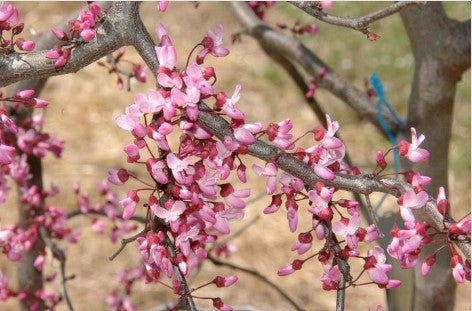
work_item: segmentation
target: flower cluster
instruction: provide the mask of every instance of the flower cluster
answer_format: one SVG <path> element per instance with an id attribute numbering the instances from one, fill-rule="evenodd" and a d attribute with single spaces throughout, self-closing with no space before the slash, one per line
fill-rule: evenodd
<path id="1" fill-rule="evenodd" d="M 55 68 L 64 67 L 70 57 L 72 49 L 77 46 L 82 42 L 89 42 L 95 39 L 96 34 L 95 29 L 101 19 L 102 10 L 96 3 L 88 3 L 88 10 L 82 10 L 78 18 L 69 21 L 69 32 L 67 33 L 60 29 L 52 27 L 51 30 L 55 37 L 63 43 L 54 47 L 46 53 L 46 58 L 53 60 Z"/>
<path id="2" fill-rule="evenodd" d="M 357 201 L 340 198 L 333 199 L 339 189 L 326 186 L 324 182 L 318 182 L 313 185 L 305 185 L 300 179 L 285 172 L 278 176 L 277 163 L 271 160 L 266 163 L 264 168 L 254 164 L 253 169 L 259 175 L 267 178 L 266 193 L 272 196 L 272 200 L 263 213 L 268 214 L 278 211 L 284 202 L 287 212 L 288 225 L 291 232 L 297 231 L 300 202 L 307 199 L 309 203 L 306 210 L 312 215 L 312 225 L 310 230 L 299 233 L 297 240 L 290 249 L 300 255 L 305 254 L 313 248 L 314 235 L 318 240 L 324 241 L 323 247 L 305 259 L 296 259 L 291 263 L 280 268 L 278 275 L 285 276 L 303 268 L 304 262 L 317 257 L 325 272 L 320 279 L 325 290 L 336 290 L 342 276 L 348 283 L 348 287 L 354 284 L 365 271 L 372 282 L 383 288 L 391 289 L 400 285 L 400 281 L 389 279 L 387 274 L 393 266 L 386 264 L 386 257 L 383 249 L 377 246 L 368 251 L 363 257 L 359 249 L 360 242 L 369 243 L 375 241 L 380 237 L 375 223 L 365 227 L 361 227 L 361 218 Z M 440 230 L 425 222 L 417 222 L 412 211 L 421 208 L 428 202 L 429 196 L 424 190 L 426 185 L 430 183 L 431 179 L 416 172 L 409 171 L 404 174 L 406 182 L 411 185 L 411 189 L 404 191 L 398 200 L 399 214 L 403 222 L 401 231 L 395 223 L 391 231 L 392 239 L 387 252 L 401 262 L 402 268 L 411 268 L 415 266 L 422 247 L 432 242 L 435 237 L 444 236 L 451 255 L 451 268 L 455 279 L 459 284 L 470 278 L 470 260 L 464 262 L 455 249 L 452 241 L 459 236 L 470 236 L 470 214 L 456 223 L 449 224 L 446 229 Z M 361 174 L 357 167 L 349 167 L 343 160 L 345 153 L 345 146 L 335 135 L 339 125 L 326 115 L 327 130 L 322 125 L 307 133 L 313 133 L 317 144 L 307 149 L 294 146 L 297 139 L 291 142 L 290 130 L 292 126 L 289 120 L 276 124 L 272 123 L 263 133 L 282 150 L 296 149 L 293 154 L 312 168 L 316 175 L 325 180 L 333 180 L 337 173 L 356 175 Z M 377 152 L 376 157 L 377 166 L 372 174 L 377 179 L 381 178 L 380 174 L 388 165 L 385 156 L 394 148 L 398 149 L 400 155 L 415 163 L 429 159 L 429 151 L 418 147 L 425 138 L 422 134 L 418 139 L 415 128 L 411 128 L 411 143 L 404 140 L 385 153 Z M 340 262 L 348 263 L 353 258 L 364 259 L 363 269 L 359 277 L 353 278 Z M 445 217 L 449 206 L 443 188 L 440 188 L 436 204 L 440 213 Z M 436 254 L 442 247 L 435 251 L 423 264 L 423 273 L 426 274 L 434 263 Z M 281 137 L 287 138 L 282 144 L 275 139 Z M 280 192 L 276 190 L 279 182 Z M 305 187 L 312 188 L 307 191 Z"/>
<path id="3" fill-rule="evenodd" d="M 55 136 L 40 132 L 43 125 L 43 113 L 38 113 L 21 120 L 21 123 L 17 121 L 20 109 L 29 108 L 44 108 L 49 104 L 45 101 L 34 97 L 34 90 L 23 90 L 10 97 L 4 97 L 0 91 L 0 101 L 5 103 L 4 109 L 0 109 L 0 203 L 4 202 L 10 189 L 7 184 L 9 177 L 19 189 L 19 199 L 31 221 L 25 225 L 5 225 L 0 228 L 0 248 L 9 260 L 14 261 L 20 260 L 23 253 L 31 251 L 40 237 L 40 227 L 45 228 L 48 233 L 58 239 L 65 239 L 72 243 L 76 241 L 77 231 L 71 230 L 66 223 L 66 215 L 64 210 L 48 204 L 42 204 L 45 200 L 58 194 L 58 188 L 53 185 L 48 189 L 41 189 L 32 182 L 32 175 L 27 157 L 34 156 L 42 159 L 48 151 L 58 158 L 63 150 L 63 141 Z M 41 303 L 52 310 L 60 301 L 59 297 L 47 292 L 43 289 L 30 293 L 10 289 L 5 278 L 0 276 L 0 294 L 2 301 L 12 297 L 26 302 L 31 310 L 37 310 Z M 42 271 L 46 253 L 44 247 L 39 253 L 34 262 L 34 268 Z M 49 282 L 54 280 L 54 274 L 45 278 Z"/>
<path id="4" fill-rule="evenodd" d="M 19 21 L 19 16 L 17 8 L 11 4 L 6 4 L 0 3 L 0 55 L 8 53 L 14 50 L 15 45 L 20 51 L 31 52 L 35 47 L 35 43 L 33 41 L 27 40 L 21 37 L 15 38 L 15 37 L 23 32 L 24 28 L 24 23 Z M 7 32 L 11 33 L 7 36 Z"/>
<path id="5" fill-rule="evenodd" d="M 156 73 L 159 88 L 150 90 L 145 94 L 136 94 L 133 105 L 127 106 L 125 114 L 116 117 L 116 124 L 133 135 L 133 142 L 123 147 L 129 163 L 143 164 L 149 176 L 149 181 L 143 180 L 123 168 L 109 171 L 109 182 L 120 186 L 132 179 L 141 183 L 142 187 L 128 191 L 127 197 L 120 201 L 123 210 L 122 219 L 132 219 L 141 203 L 147 210 L 147 229 L 145 234 L 137 238 L 138 248 L 141 253 L 147 278 L 161 283 L 165 276 L 172 279 L 174 292 L 179 295 L 184 294 L 175 272 L 175 266 L 184 277 L 207 256 L 206 244 L 215 242 L 219 236 L 230 233 L 229 221 L 243 218 L 245 202 L 250 193 L 249 189 L 235 189 L 228 181 L 232 171 L 244 183 L 246 179 L 245 167 L 237 155 L 246 151 L 247 145 L 255 141 L 254 134 L 262 129 L 261 125 L 244 123 L 244 115 L 236 106 L 239 96 L 239 85 L 231 98 L 223 92 L 215 92 L 211 81 L 216 79 L 214 68 L 201 66 L 208 54 L 217 57 L 228 55 L 229 51 L 222 46 L 222 25 L 217 25 L 215 33 L 210 30 L 198 46 L 202 46 L 196 57 L 196 61 L 186 65 L 182 72 L 176 70 L 177 57 L 175 48 L 165 28 L 161 24 L 156 30 L 161 43 L 154 48 L 160 65 Z M 219 141 L 209 131 L 197 124 L 200 101 L 215 99 L 213 112 L 228 116 L 238 141 L 234 141 L 229 137 Z M 176 150 L 169 142 L 168 136 L 180 134 L 180 144 Z M 221 310 L 230 310 L 219 298 L 215 297 L 212 304 Z M 219 278 L 215 285 L 221 286 Z M 235 282 L 229 282 L 226 287 Z"/>

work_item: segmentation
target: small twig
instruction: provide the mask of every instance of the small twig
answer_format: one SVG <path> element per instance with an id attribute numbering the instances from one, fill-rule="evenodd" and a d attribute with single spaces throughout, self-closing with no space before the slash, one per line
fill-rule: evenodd
<path id="1" fill-rule="evenodd" d="M 42 224 L 39 229 L 41 237 L 47 246 L 51 251 L 55 257 L 59 260 L 60 264 L 60 271 L 61 289 L 62 295 L 67 304 L 69 310 L 74 311 L 74 309 L 70 297 L 69 297 L 66 285 L 67 280 L 66 275 L 65 267 L 66 257 L 64 253 L 52 240 L 47 229 Z"/>
<path id="2" fill-rule="evenodd" d="M 125 238 L 121 240 L 121 245 L 119 249 L 113 254 L 109 257 L 109 260 L 112 261 L 120 254 L 127 245 L 128 244 L 135 241 L 138 237 L 140 237 L 146 233 L 147 231 L 147 229 L 143 229 L 142 231 L 133 236 L 129 238 Z"/>
<path id="3" fill-rule="evenodd" d="M 174 273 L 179 281 L 181 286 L 182 292 L 185 298 L 187 304 L 188 310 L 193 311 L 197 311 L 197 309 L 194 301 L 190 293 L 190 290 L 187 282 L 185 277 L 181 272 L 177 264 L 175 264 L 173 260 L 172 262 Z M 166 232 L 165 237 L 165 245 L 168 252 L 172 259 L 176 258 L 176 253 L 174 248 L 174 244 L 167 234 Z"/>
<path id="4" fill-rule="evenodd" d="M 398 12 L 407 6 L 420 4 L 422 2 L 408 1 L 399 1 L 387 7 L 368 14 L 364 16 L 355 18 L 338 16 L 326 13 L 320 7 L 317 2 L 309 1 L 289 1 L 289 3 L 299 8 L 308 14 L 323 22 L 330 24 L 353 29 L 359 31 L 365 30 L 371 23 L 394 14 Z"/>
<path id="5" fill-rule="evenodd" d="M 261 274 L 256 270 L 251 269 L 244 267 L 239 266 L 231 263 L 222 261 L 214 257 L 210 254 L 208 254 L 207 259 L 209 260 L 214 264 L 218 266 L 223 266 L 249 274 L 257 278 L 271 287 L 275 290 L 286 300 L 293 306 L 295 310 L 300 311 L 304 310 L 286 293 L 277 285 Z"/>
<path id="6" fill-rule="evenodd" d="M 90 210 L 86 213 L 82 213 L 81 211 L 77 209 L 78 210 L 73 210 L 67 213 L 67 219 L 69 219 L 73 218 L 77 216 L 83 215 L 87 215 L 91 214 L 105 217 L 109 217 L 108 216 L 105 212 L 101 211 Z M 139 222 L 145 224 L 146 222 L 146 218 L 141 216 L 135 215 L 134 215 L 129 219 L 131 220 Z"/>
<path id="7" fill-rule="evenodd" d="M 345 285 L 346 283 L 343 274 L 341 274 L 340 279 L 338 285 L 337 293 L 336 298 L 336 311 L 344 311 L 345 299 Z"/>
<path id="8" fill-rule="evenodd" d="M 380 238 L 383 238 L 384 236 L 378 225 L 378 221 L 376 216 L 373 210 L 373 207 L 371 203 L 370 198 L 368 194 L 365 194 L 365 197 L 367 205 L 367 209 L 370 215 L 371 219 L 371 220 L 375 225 L 379 234 Z"/>

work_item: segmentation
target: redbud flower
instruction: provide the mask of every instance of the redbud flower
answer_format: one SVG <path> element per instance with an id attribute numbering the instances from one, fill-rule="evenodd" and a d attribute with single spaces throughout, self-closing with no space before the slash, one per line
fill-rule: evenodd
<path id="1" fill-rule="evenodd" d="M 12 163 L 12 158 L 14 155 L 16 150 L 14 147 L 2 144 L 0 144 L 0 164 L 3 165 L 7 165 L 11 163 Z"/>
<path id="2" fill-rule="evenodd" d="M 421 192 L 417 194 L 412 190 L 407 190 L 402 196 L 403 201 L 401 206 L 400 204 L 400 212 L 403 219 L 407 228 L 410 229 L 415 225 L 415 219 L 413 214 L 412 209 L 418 209 L 424 206 L 428 200 L 429 196 L 425 191 L 421 191 Z"/>
<path id="3" fill-rule="evenodd" d="M 122 217 L 125 220 L 129 220 L 134 214 L 136 210 L 137 204 L 139 202 L 139 198 L 136 191 L 132 190 L 131 190 L 129 191 L 128 192 L 128 196 L 124 199 L 120 201 L 120 204 L 124 209 Z"/>
<path id="4" fill-rule="evenodd" d="M 285 276 L 293 273 L 294 271 L 299 270 L 302 268 L 304 262 L 301 260 L 296 259 L 290 264 L 286 266 L 280 268 L 277 273 L 280 276 Z"/>
<path id="5" fill-rule="evenodd" d="M 127 144 L 123 149 L 127 155 L 128 156 L 127 161 L 127 162 L 131 163 L 135 162 L 140 159 L 139 148 L 134 144 Z"/>
<path id="6" fill-rule="evenodd" d="M 197 58 L 197 64 L 202 64 L 207 54 L 210 54 L 216 57 L 220 57 L 225 56 L 229 54 L 229 50 L 223 47 L 222 48 L 223 40 L 223 26 L 220 24 L 218 24 L 215 29 L 215 33 L 209 30 L 206 35 L 202 42 L 204 48 L 198 53 Z"/>
<path id="7" fill-rule="evenodd" d="M 333 1 L 321 1 L 321 6 L 323 10 L 327 10 L 331 8 L 333 4 Z"/>
<path id="8" fill-rule="evenodd" d="M 62 41 L 68 41 L 68 37 L 64 31 L 60 29 L 53 27 L 52 26 L 51 30 L 56 37 L 58 39 Z"/>
<path id="9" fill-rule="evenodd" d="M 437 208 L 441 214 L 445 215 L 447 212 L 449 208 L 449 203 L 446 197 L 445 191 L 444 187 L 440 187 L 438 191 L 437 200 L 436 199 L 437 207 Z"/>
<path id="10" fill-rule="evenodd" d="M 121 169 L 117 170 L 110 169 L 108 172 L 108 181 L 113 184 L 117 185 L 121 185 L 125 183 L 129 178 L 129 174 L 128 173 L 125 169 Z"/>
<path id="11" fill-rule="evenodd" d="M 327 272 L 329 273 L 324 273 L 320 278 L 323 284 L 323 289 L 326 290 L 333 290 L 337 288 L 341 275 L 341 273 L 337 267 L 331 267 L 331 269 Z"/>
<path id="12" fill-rule="evenodd" d="M 427 275 L 429 272 L 431 267 L 435 264 L 436 260 L 436 254 L 434 254 L 432 255 L 427 257 L 424 262 L 423 262 L 421 271 L 423 276 Z"/>
<path id="13" fill-rule="evenodd" d="M 377 151 L 376 154 L 376 161 L 378 166 L 383 169 L 386 168 L 387 164 L 386 160 L 385 162 L 385 158 L 384 154 L 380 151 Z"/>
<path id="14" fill-rule="evenodd" d="M 160 12 L 165 12 L 169 3 L 169 1 L 157 1 L 157 10 Z"/>
<path id="15" fill-rule="evenodd" d="M 172 203 L 172 204 L 171 208 L 169 210 L 165 209 L 157 204 L 153 205 L 150 206 L 151 209 L 157 217 L 163 219 L 167 222 L 173 222 L 177 220 L 181 214 L 185 211 L 186 207 L 185 203 L 182 201 L 178 200 L 174 202 L 169 201 L 167 201 Z M 167 204 L 165 205 L 169 205 L 171 204 Z"/>
<path id="16" fill-rule="evenodd" d="M 255 142 L 255 138 L 253 134 L 254 134 L 262 130 L 262 125 L 259 121 L 255 123 L 251 124 L 244 124 L 238 128 L 234 129 L 234 135 L 237 140 L 241 143 L 245 145 L 249 145 L 254 143 Z"/>
<path id="17" fill-rule="evenodd" d="M 32 41 L 27 41 L 22 38 L 17 38 L 16 40 L 16 44 L 19 49 L 25 51 L 31 51 L 34 49 L 35 45 L 36 44 Z"/>
<path id="18" fill-rule="evenodd" d="M 465 272 L 464 267 L 462 263 L 462 259 L 461 257 L 457 255 L 453 255 L 450 260 L 450 264 L 454 278 L 457 283 L 464 283 L 465 281 Z"/>
<path id="19" fill-rule="evenodd" d="M 270 195 L 274 193 L 276 188 L 277 176 L 277 167 L 275 163 L 270 161 L 271 162 L 267 162 L 264 169 L 259 166 L 255 164 L 253 164 L 253 168 L 254 172 L 260 176 L 263 176 L 268 177 L 266 185 L 266 193 Z"/>
<path id="20" fill-rule="evenodd" d="M 411 144 L 404 140 L 400 141 L 398 146 L 399 150 L 399 155 L 407 157 L 411 161 L 415 163 L 427 160 L 429 157 L 429 153 L 426 149 L 418 148 L 420 144 L 424 141 L 425 137 L 422 133 L 418 139 L 415 128 L 410 128 L 412 137 L 412 142 Z"/>
<path id="21" fill-rule="evenodd" d="M 375 246 L 374 249 L 368 251 L 367 256 L 368 256 L 365 260 L 364 269 L 366 269 L 371 280 L 376 283 L 380 285 L 387 285 L 389 281 L 387 274 L 387 272 L 391 270 L 392 266 L 388 264 L 385 264 L 386 258 L 383 250 L 380 246 Z"/>
<path id="22" fill-rule="evenodd" d="M 281 198 L 282 194 L 272 195 L 272 201 L 270 205 L 263 210 L 264 215 L 265 214 L 268 214 L 276 212 L 280 207 L 282 203 L 282 199 Z"/>
<path id="23" fill-rule="evenodd" d="M 233 276 L 227 277 L 217 276 L 212 282 L 218 287 L 228 287 L 232 285 L 237 282 L 238 278 L 236 275 L 231 275 Z"/>
<path id="24" fill-rule="evenodd" d="M 360 216 L 356 215 L 351 218 L 352 219 L 343 218 L 339 221 L 333 222 L 332 227 L 332 231 L 336 234 L 341 236 L 346 239 L 346 241 L 350 249 L 357 249 L 358 239 L 355 235 L 360 225 L 361 221 Z"/>
<path id="25" fill-rule="evenodd" d="M 220 299 L 222 298 L 212 298 L 213 304 L 214 307 L 221 311 L 233 311 L 233 308 L 223 303 L 224 302 Z"/>

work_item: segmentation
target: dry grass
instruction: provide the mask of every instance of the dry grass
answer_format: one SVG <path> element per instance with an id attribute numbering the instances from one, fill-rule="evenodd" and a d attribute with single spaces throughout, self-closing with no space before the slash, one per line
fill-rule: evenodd
<path id="1" fill-rule="evenodd" d="M 134 92 L 144 91 L 153 85 L 133 85 L 133 93 L 116 90 L 113 79 L 97 66 L 92 65 L 76 74 L 51 78 L 42 96 L 51 103 L 47 111 L 45 130 L 56 133 L 66 140 L 64 155 L 59 161 L 48 157 L 44 162 L 46 184 L 53 182 L 61 187 L 62 192 L 52 203 L 69 209 L 75 207 L 72 184 L 76 181 L 95 198 L 96 182 L 105 177 L 108 168 L 120 167 L 126 161 L 121 147 L 131 140 L 129 135 L 114 125 L 113 120 L 132 101 Z M 373 27 L 383 38 L 374 44 L 367 41 L 360 34 L 344 29 L 323 25 L 319 35 L 303 40 L 344 75 L 362 88 L 363 78 L 376 70 L 383 78 L 390 100 L 399 112 L 405 111 L 412 71 L 412 59 L 399 17 L 395 16 Z M 242 44 L 231 46 L 231 54 L 225 59 L 211 59 L 210 63 L 215 66 L 218 77 L 218 89 L 231 93 L 237 83 L 242 83 L 242 97 L 239 105 L 246 114 L 249 122 L 259 120 L 265 124 L 289 117 L 294 121 L 296 135 L 319 124 L 290 79 L 267 58 L 252 39 L 244 38 Z M 289 234 L 284 212 L 274 215 L 264 216 L 242 236 L 236 240 L 240 250 L 230 259 L 235 263 L 257 269 L 278 284 L 309 310 L 334 310 L 335 292 L 322 292 L 319 278 L 322 269 L 314 262 L 307 264 L 303 272 L 281 279 L 275 273 L 278 268 L 295 257 L 287 251 L 297 235 Z M 116 287 L 115 274 L 120 268 L 138 266 L 139 258 L 135 246 L 130 246 L 112 263 L 107 258 L 116 248 L 105 236 L 98 237 L 90 232 L 89 221 L 76 219 L 71 223 L 84 231 L 78 245 L 68 246 L 68 271 L 78 277 L 69 283 L 70 293 L 77 310 L 105 310 L 104 296 Z M 227 6 L 220 3 L 202 2 L 197 10 L 189 3 L 172 3 L 165 14 L 157 14 L 153 3 L 145 3 L 141 11 L 150 30 L 162 22 L 167 28 L 178 51 L 180 68 L 184 65 L 186 54 L 203 35 L 218 22 L 222 22 L 226 30 L 226 43 L 231 32 L 239 29 Z M 451 202 L 460 212 L 454 212 L 456 217 L 469 209 L 470 193 L 470 71 L 459 86 L 454 117 L 453 138 L 451 148 Z M 389 147 L 371 125 L 353 118 L 349 108 L 320 89 L 318 95 L 324 109 L 341 122 L 341 133 L 356 163 L 362 168 L 372 167 L 374 151 Z M 264 284 L 247 275 L 240 274 L 240 280 L 234 288 L 226 290 L 203 289 L 201 294 L 220 295 L 229 305 L 252 304 L 267 310 L 289 310 L 290 306 Z M 27 25 L 34 26 L 37 32 L 47 31 L 48 27 L 61 19 L 62 13 L 77 7 L 82 3 L 17 3 Z M 384 293 L 373 286 L 362 286 L 348 291 L 347 310 L 372 310 L 379 304 L 384 305 Z M 171 300 L 172 296 L 162 287 L 138 285 L 132 299 L 141 311 Z M 269 21 L 293 21 L 296 10 L 284 4 L 269 13 Z M 228 270 L 215 268 L 207 262 L 193 281 L 195 285 L 205 281 L 217 274 L 230 274 Z M 355 15 L 376 5 L 336 3 L 342 14 Z M 459 286 L 456 310 L 470 309 L 469 285 Z M 12 222 L 16 216 L 13 197 L 2 209 L 2 223 Z M 269 199 L 263 199 L 247 208 L 246 221 L 259 214 Z M 264 181 L 249 172 L 250 185 L 254 195 L 264 190 Z M 13 281 L 16 266 L 1 259 L 0 268 Z M 308 228 L 309 221 L 302 211 L 299 228 Z M 0 306 L 1 310 L 16 310 L 16 304 L 8 303 Z M 452 8 L 454 14 L 471 11 L 470 9 Z M 135 53 L 129 49 L 127 58 L 137 60 Z M 251 158 L 246 158 L 248 168 L 254 162 Z M 48 271 L 55 269 L 48 260 Z M 303 21 L 309 21 L 310 17 L 302 16 Z M 242 224 L 234 224 L 233 229 L 239 228 Z M 121 194 L 126 189 L 117 189 Z"/>

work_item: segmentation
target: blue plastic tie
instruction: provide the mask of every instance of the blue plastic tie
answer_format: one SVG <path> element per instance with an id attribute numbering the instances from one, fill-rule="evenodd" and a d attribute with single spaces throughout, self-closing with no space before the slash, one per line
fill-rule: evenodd
<path id="1" fill-rule="evenodd" d="M 397 122 L 401 124 L 405 124 L 405 121 L 398 116 L 393 109 L 393 108 L 388 102 L 385 97 L 385 93 L 380 79 L 376 73 L 373 73 L 370 77 L 369 81 L 377 95 L 378 99 L 376 103 L 377 113 L 377 117 L 380 124 L 382 128 L 386 133 L 390 143 L 393 148 L 397 143 L 396 138 L 391 129 L 386 122 L 383 116 L 382 104 L 386 107 L 390 114 Z M 398 177 L 399 169 L 399 157 L 398 150 L 394 148 L 393 153 L 395 177 L 396 178 Z M 377 212 L 386 198 L 385 194 L 377 204 L 373 210 L 376 215 Z"/>
<path id="2" fill-rule="evenodd" d="M 385 97 L 385 93 L 380 79 L 376 73 L 373 73 L 370 77 L 370 82 L 373 88 L 377 95 L 378 99 L 376 104 L 377 110 L 377 117 L 380 124 L 382 128 L 386 133 L 390 143 L 393 148 L 397 143 L 396 138 L 391 129 L 386 122 L 383 116 L 382 104 L 385 106 L 393 118 L 399 123 L 403 124 L 406 122 L 400 118 L 395 112 L 392 106 L 388 102 Z M 399 159 L 398 150 L 394 148 L 393 152 L 394 164 L 395 178 L 397 178 L 399 171 Z"/>

